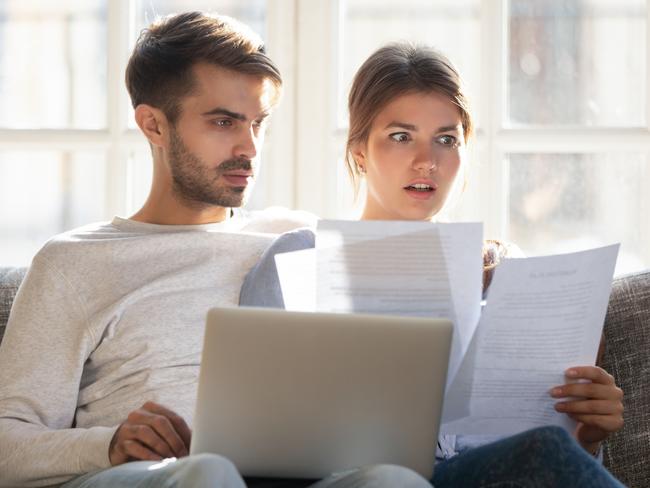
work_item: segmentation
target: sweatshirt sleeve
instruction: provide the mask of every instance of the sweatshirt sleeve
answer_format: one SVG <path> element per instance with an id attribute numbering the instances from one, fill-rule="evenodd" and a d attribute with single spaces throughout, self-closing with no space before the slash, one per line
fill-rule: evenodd
<path id="1" fill-rule="evenodd" d="M 312 230 L 306 229 L 300 229 L 282 235 L 275 240 L 265 251 L 260 258 L 259 262 L 252 268 L 245 278 L 240 292 L 239 305 L 244 306 L 278 308 L 285 309 L 275 259 L 276 254 L 312 248 L 315 246 L 315 236 Z"/>
<path id="2" fill-rule="evenodd" d="M 108 446 L 117 427 L 73 428 L 83 367 L 96 342 L 88 326 L 88 318 L 83 301 L 65 277 L 41 256 L 36 256 L 15 298 L 0 351 L 0 486 L 45 486 L 63 482 L 83 473 L 109 467 Z"/>

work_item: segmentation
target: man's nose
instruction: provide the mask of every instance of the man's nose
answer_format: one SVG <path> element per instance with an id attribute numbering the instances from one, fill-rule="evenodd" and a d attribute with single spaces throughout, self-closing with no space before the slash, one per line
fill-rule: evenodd
<path id="1" fill-rule="evenodd" d="M 254 130 L 254 128 L 243 129 L 240 139 L 234 149 L 235 157 L 251 160 L 257 156 L 258 152 L 259 139 Z"/>

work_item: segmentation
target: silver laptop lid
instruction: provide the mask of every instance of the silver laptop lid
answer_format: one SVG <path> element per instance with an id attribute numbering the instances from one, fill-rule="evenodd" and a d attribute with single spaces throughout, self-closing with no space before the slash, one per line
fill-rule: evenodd
<path id="1" fill-rule="evenodd" d="M 365 465 L 387 463 L 406 466 L 429 478 L 433 469 L 453 325 L 448 320 L 362 315 L 288 312 L 281 310 L 234 308 L 210 310 L 206 326 L 191 453 L 210 452 L 222 455 L 232 460 L 244 476 L 320 478 L 334 472 Z"/>

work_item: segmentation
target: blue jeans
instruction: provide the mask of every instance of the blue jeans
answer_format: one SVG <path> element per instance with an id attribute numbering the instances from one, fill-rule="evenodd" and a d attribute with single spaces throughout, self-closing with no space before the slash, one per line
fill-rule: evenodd
<path id="1" fill-rule="evenodd" d="M 101 471 L 83 475 L 65 484 L 60 488 L 232 488 L 245 488 L 246 486 L 260 488 L 296 488 L 300 487 L 323 488 L 430 488 L 429 482 L 411 470 L 399 466 L 387 465 L 371 466 L 335 474 L 322 480 L 311 480 L 251 479 L 243 480 L 232 463 L 221 456 L 210 454 L 199 454 L 176 460 L 166 460 L 160 463 L 143 461 L 131 462 Z"/>
<path id="2" fill-rule="evenodd" d="M 435 488 L 465 487 L 502 488 L 523 488 L 554 487 L 625 488 L 600 463 L 582 449 L 566 431 L 558 427 L 543 427 L 469 450 L 436 465 L 432 482 Z M 409 488 L 430 487 L 430 483 L 412 471 L 402 467 L 387 465 L 370 466 L 333 475 L 323 480 L 242 479 L 233 464 L 222 456 L 201 454 L 163 463 L 145 462 L 132 462 L 102 471 L 81 476 L 65 484 L 62 488 L 109 488 L 126 487 L 149 488 L 157 487 L 166 488 L 244 488 L 247 484 L 251 488 Z"/>
<path id="3" fill-rule="evenodd" d="M 607 487 L 624 488 L 622 484 L 611 475 L 602 464 L 585 451 L 565 430 L 559 427 L 541 427 L 463 452 L 454 457 L 436 464 L 432 483 L 437 488 L 460 487 L 509 488 L 574 487 L 603 488 Z"/>

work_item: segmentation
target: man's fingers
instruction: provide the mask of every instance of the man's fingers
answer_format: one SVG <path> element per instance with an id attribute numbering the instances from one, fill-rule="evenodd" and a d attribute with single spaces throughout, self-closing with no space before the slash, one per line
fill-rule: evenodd
<path id="1" fill-rule="evenodd" d="M 175 431 L 178 435 L 183 443 L 185 448 L 185 453 L 179 455 L 187 455 L 187 451 L 189 450 L 191 439 L 191 432 L 187 424 L 184 419 L 174 412 L 161 405 L 154 402 L 146 402 L 143 406 L 144 409 L 155 414 L 162 415 L 170 421 Z"/>
<path id="2" fill-rule="evenodd" d="M 128 457 L 139 460 L 156 461 L 160 461 L 163 457 L 154 452 L 136 440 L 125 440 L 122 444 L 121 449 Z"/>
<path id="3" fill-rule="evenodd" d="M 126 428 L 127 439 L 132 440 L 136 440 L 163 457 L 175 457 L 176 455 L 173 449 L 166 440 L 159 432 L 150 425 L 140 424 L 135 425 L 128 425 Z"/>

